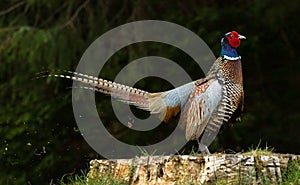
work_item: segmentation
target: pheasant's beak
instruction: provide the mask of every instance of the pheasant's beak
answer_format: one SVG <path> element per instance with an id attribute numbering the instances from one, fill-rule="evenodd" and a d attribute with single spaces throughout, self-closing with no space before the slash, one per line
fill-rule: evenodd
<path id="1" fill-rule="evenodd" d="M 246 39 L 246 37 L 242 35 L 239 34 L 238 37 L 240 39 Z"/>

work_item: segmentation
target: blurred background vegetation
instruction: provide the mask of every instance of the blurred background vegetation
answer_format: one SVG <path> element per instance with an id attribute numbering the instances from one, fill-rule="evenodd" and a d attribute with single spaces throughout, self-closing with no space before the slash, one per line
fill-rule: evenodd
<path id="1" fill-rule="evenodd" d="M 170 21 L 186 27 L 200 36 L 209 46 L 217 56 L 220 49 L 220 34 L 235 30 L 248 37 L 242 44 L 238 51 L 242 56 L 245 92 L 245 111 L 241 122 L 221 132 L 210 148 L 212 152 L 227 151 L 231 150 L 239 152 L 258 145 L 274 147 L 276 152 L 300 154 L 300 131 L 300 97 L 299 93 L 300 77 L 300 54 L 299 50 L 300 36 L 299 14 L 300 4 L 298 0 L 281 1 L 277 0 L 231 0 L 227 1 L 207 0 L 190 1 L 170 0 L 161 1 L 123 0 L 116 1 L 106 0 L 93 1 L 85 0 L 62 1 L 56 0 L 1 0 L 0 5 L 0 150 L 0 184 L 48 184 L 66 176 L 71 175 L 87 168 L 90 159 L 101 158 L 84 140 L 78 129 L 72 112 L 70 82 L 62 79 L 50 79 L 32 80 L 37 73 L 49 69 L 61 69 L 74 70 L 86 48 L 97 38 L 114 27 L 133 21 L 151 19 Z M 183 52 L 170 46 L 152 43 L 146 44 L 140 43 L 124 48 L 113 56 L 100 74 L 101 77 L 112 80 L 121 68 L 132 60 L 149 55 L 163 56 L 179 63 L 190 73 L 194 80 L 204 75 Z M 112 112 L 109 98 L 101 95 L 97 95 L 99 114 L 108 126 L 117 121 Z M 167 90 L 166 82 L 149 83 L 147 79 L 139 82 L 139 87 L 150 91 Z M 119 130 L 118 134 L 133 143 L 139 139 L 139 135 L 130 134 L 117 128 L 110 128 Z M 154 132 L 159 136 L 164 126 Z"/>

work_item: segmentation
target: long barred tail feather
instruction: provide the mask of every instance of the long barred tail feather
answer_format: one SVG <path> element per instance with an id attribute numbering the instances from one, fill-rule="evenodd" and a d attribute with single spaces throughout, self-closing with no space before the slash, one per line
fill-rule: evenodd
<path id="1" fill-rule="evenodd" d="M 41 75 L 36 78 L 53 77 L 68 79 L 84 83 L 92 87 L 84 87 L 83 85 L 83 89 L 87 89 L 96 91 L 109 95 L 122 101 L 136 106 L 142 109 L 146 110 L 150 109 L 148 107 L 149 102 L 148 101 L 148 92 L 135 88 L 114 82 L 106 80 L 92 76 L 80 73 L 70 71 L 66 70 L 57 70 L 53 71 L 47 71 L 39 73 Z M 44 74 L 49 72 L 53 73 L 54 72 L 62 72 L 70 74 L 71 75 L 59 74 Z"/>

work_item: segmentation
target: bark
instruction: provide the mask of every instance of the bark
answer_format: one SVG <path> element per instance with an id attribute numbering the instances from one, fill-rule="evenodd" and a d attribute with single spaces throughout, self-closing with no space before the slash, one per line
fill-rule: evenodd
<path id="1" fill-rule="evenodd" d="M 283 174 L 287 169 L 289 165 L 292 161 L 299 162 L 300 156 L 287 154 L 277 154 L 257 155 L 254 153 L 249 155 L 241 154 L 223 154 L 201 155 L 194 156 L 186 155 L 181 156 L 177 155 L 173 156 L 152 156 L 140 157 L 132 159 L 102 160 L 92 160 L 90 163 L 90 170 L 87 176 L 88 178 L 99 179 L 104 175 L 110 174 L 115 178 L 124 180 L 130 184 L 147 184 L 151 185 L 162 184 L 214 184 L 217 182 L 227 184 L 280 184 L 283 180 Z"/>

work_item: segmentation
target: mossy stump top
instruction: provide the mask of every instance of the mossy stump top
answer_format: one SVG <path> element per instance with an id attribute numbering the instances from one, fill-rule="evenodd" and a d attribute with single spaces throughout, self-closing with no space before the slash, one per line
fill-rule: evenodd
<path id="1" fill-rule="evenodd" d="M 111 175 L 113 178 L 120 179 L 129 184 L 147 184 L 151 185 L 164 184 L 234 184 L 280 184 L 284 181 L 286 173 L 291 163 L 295 162 L 299 168 L 300 155 L 282 154 L 264 154 L 258 155 L 254 152 L 253 154 L 223 154 L 201 155 L 194 156 L 190 155 L 158 156 L 146 156 L 129 159 L 103 160 L 92 160 L 90 163 L 90 170 L 87 176 L 90 179 L 100 179 L 107 175 Z"/>

